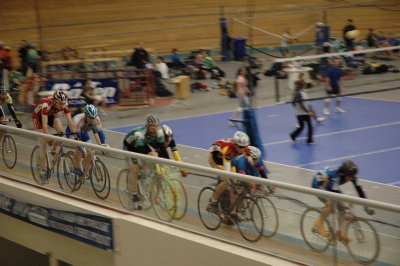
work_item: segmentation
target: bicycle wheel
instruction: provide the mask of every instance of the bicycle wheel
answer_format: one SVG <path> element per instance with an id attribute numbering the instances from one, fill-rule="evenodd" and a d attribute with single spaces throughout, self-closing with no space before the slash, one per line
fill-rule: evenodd
<path id="1" fill-rule="evenodd" d="M 108 171 L 104 163 L 98 158 L 96 158 L 96 159 L 90 170 L 90 175 L 89 173 L 90 180 L 93 190 L 95 194 L 98 198 L 103 200 L 107 198 L 109 196 L 110 190 L 110 179 Z"/>
<path id="2" fill-rule="evenodd" d="M 39 156 L 40 148 L 39 146 L 35 146 L 33 150 L 32 150 L 30 162 L 31 171 L 34 181 L 40 185 L 43 185 L 43 183 L 40 176 L 41 174 L 41 169 L 39 161 Z M 47 164 L 48 160 L 47 157 L 47 153 L 44 155 L 46 156 L 45 161 L 46 165 L 46 169 L 50 169 L 49 168 Z"/>
<path id="3" fill-rule="evenodd" d="M 358 262 L 362 264 L 368 264 L 374 262 L 378 256 L 380 251 L 380 246 L 379 237 L 374 227 L 370 223 L 370 222 L 362 218 L 354 217 L 353 221 L 348 223 L 346 226 L 346 235 L 352 240 L 346 244 L 348 250 L 352 257 Z"/>
<path id="4" fill-rule="evenodd" d="M 6 134 L 5 136 L 4 134 L 2 145 L 2 153 L 4 162 L 7 168 L 11 169 L 15 167 L 17 159 L 17 152 L 16 145 L 14 140 L 11 136 Z"/>
<path id="5" fill-rule="evenodd" d="M 156 180 L 152 185 L 150 196 L 153 208 L 157 217 L 161 220 L 171 222 L 176 214 L 176 196 L 174 190 L 171 185 L 167 180 L 163 179 Z"/>
<path id="6" fill-rule="evenodd" d="M 261 209 L 263 218 L 264 219 L 263 236 L 270 237 L 274 236 L 276 234 L 279 224 L 279 218 L 276 207 L 273 203 L 268 197 L 264 196 L 261 196 L 257 198 L 257 202 Z"/>
<path id="7" fill-rule="evenodd" d="M 120 202 L 123 207 L 128 210 L 133 210 L 132 194 L 130 190 L 130 186 L 129 181 L 130 183 L 129 175 L 129 171 L 126 169 L 122 169 L 119 173 L 117 177 L 117 195 Z"/>
<path id="8" fill-rule="evenodd" d="M 316 221 L 320 218 L 321 211 L 315 208 L 309 208 L 302 214 L 300 222 L 300 227 L 303 238 L 306 243 L 313 251 L 320 252 L 324 252 L 329 246 L 332 240 L 333 233 L 330 225 L 328 220 L 324 219 L 323 223 L 325 228 L 328 232 L 329 236 L 321 236 L 316 227 L 315 226 Z"/>
<path id="9" fill-rule="evenodd" d="M 172 186 L 174 190 L 176 197 L 176 212 L 174 218 L 174 219 L 179 220 L 183 218 L 186 213 L 187 209 L 187 205 L 188 203 L 186 190 L 184 186 L 180 180 L 176 178 L 169 178 L 168 180 Z"/>
<path id="10" fill-rule="evenodd" d="M 237 202 L 238 206 L 237 211 L 237 219 L 233 219 L 237 226 L 239 231 L 243 238 L 250 242 L 254 242 L 258 241 L 261 237 L 263 233 L 264 224 L 263 215 L 261 209 L 256 200 L 246 196 L 241 198 L 239 202 Z"/>
<path id="11" fill-rule="evenodd" d="M 217 214 L 208 211 L 207 209 L 210 203 L 212 195 L 213 195 L 215 191 L 216 190 L 210 187 L 205 187 L 200 191 L 197 202 L 198 212 L 201 221 L 206 228 L 210 230 L 215 230 L 219 228 L 222 222 L 221 217 Z"/>
<path id="12" fill-rule="evenodd" d="M 72 193 L 75 189 L 77 184 L 80 180 L 79 179 L 74 172 L 75 167 L 74 164 L 72 157 L 67 154 L 63 154 L 60 158 L 57 165 L 57 172 L 58 182 L 61 189 L 68 192 Z"/>

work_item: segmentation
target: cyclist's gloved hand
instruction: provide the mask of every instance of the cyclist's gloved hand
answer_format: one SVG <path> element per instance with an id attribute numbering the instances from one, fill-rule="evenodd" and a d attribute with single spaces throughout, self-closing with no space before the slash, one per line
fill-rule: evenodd
<path id="1" fill-rule="evenodd" d="M 273 194 L 275 192 L 276 188 L 272 186 L 267 186 L 268 189 L 270 194 Z"/>
<path id="2" fill-rule="evenodd" d="M 15 123 L 18 128 L 22 128 L 22 125 L 20 121 L 19 120 L 15 120 Z"/>
<path id="3" fill-rule="evenodd" d="M 368 215 L 372 215 L 376 212 L 374 210 L 369 208 L 366 206 L 365 205 L 364 210 Z"/>
<path id="4" fill-rule="evenodd" d="M 74 137 L 74 141 L 75 140 L 79 141 L 80 139 L 78 134 L 77 133 L 73 133 Z"/>

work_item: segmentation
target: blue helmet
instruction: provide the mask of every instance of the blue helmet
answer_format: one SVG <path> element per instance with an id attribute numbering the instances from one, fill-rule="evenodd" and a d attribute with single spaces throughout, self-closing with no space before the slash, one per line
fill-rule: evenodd
<path id="1" fill-rule="evenodd" d="M 97 108 L 93 105 L 86 105 L 84 109 L 84 112 L 86 116 L 90 118 L 94 118 L 98 117 L 98 113 Z"/>

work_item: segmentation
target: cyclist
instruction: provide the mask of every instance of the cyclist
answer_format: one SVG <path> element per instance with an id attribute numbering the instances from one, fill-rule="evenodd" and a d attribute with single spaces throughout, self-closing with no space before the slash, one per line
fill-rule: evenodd
<path id="1" fill-rule="evenodd" d="M 170 159 L 170 157 L 167 149 L 170 148 L 174 157 L 175 161 L 182 161 L 176 145 L 175 138 L 174 140 L 172 129 L 168 126 L 163 124 L 162 129 L 163 133 L 165 142 L 162 148 L 157 150 L 158 156 L 162 158 Z M 180 170 L 182 177 L 186 177 L 188 173 L 185 169 L 181 168 Z"/>
<path id="2" fill-rule="evenodd" d="M 146 115 L 146 122 L 144 126 L 140 126 L 135 128 L 128 133 L 125 137 L 123 143 L 123 149 L 129 151 L 144 154 L 155 156 L 157 156 L 152 149 L 152 147 L 156 150 L 164 149 L 165 140 L 163 131 L 159 127 L 160 122 L 157 116 L 153 114 Z M 134 209 L 142 209 L 142 204 L 137 194 L 137 185 L 139 169 L 139 160 L 135 158 L 131 158 L 128 162 L 131 178 L 131 186 L 132 200 L 134 204 Z"/>
<path id="3" fill-rule="evenodd" d="M 76 134 L 75 126 L 72 120 L 70 110 L 68 104 L 68 100 L 67 95 L 63 92 L 58 90 L 54 92 L 53 96 L 49 96 L 44 98 L 37 104 L 36 104 L 32 114 L 32 117 L 35 129 L 40 132 L 47 134 L 49 134 L 49 126 L 55 129 L 58 134 L 62 134 L 63 128 L 62 123 L 58 117 L 58 113 L 62 111 L 64 112 L 67 122 L 73 134 Z M 41 180 L 43 184 L 47 184 L 49 182 L 47 178 L 47 174 L 45 164 L 45 159 L 44 155 L 46 151 L 46 139 L 40 139 L 40 146 L 39 161 L 41 169 Z M 52 145 L 52 153 L 56 153 L 55 152 L 57 146 L 55 142 L 53 146 L 53 141 L 49 141 L 49 145 Z M 75 135 L 76 139 L 78 137 Z"/>
<path id="4" fill-rule="evenodd" d="M 9 94 L 8 91 L 4 85 L 0 85 L 0 119 L 0 124 L 4 124 L 4 122 L 1 122 L 1 120 L 4 120 L 5 118 L 5 114 L 2 108 L 3 103 L 7 104 L 7 105 L 9 112 L 13 118 L 15 123 L 18 128 L 21 128 L 22 126 L 21 122 L 17 119 L 17 116 L 13 106 L 13 102 L 12 98 Z M 0 130 L 0 143 L 2 139 L 3 138 L 4 132 L 3 130 Z"/>
<path id="5" fill-rule="evenodd" d="M 209 164 L 214 168 L 220 169 L 222 170 L 231 171 L 231 160 L 235 157 L 244 154 L 248 155 L 248 146 L 250 142 L 248 135 L 245 133 L 240 131 L 236 131 L 233 138 L 227 138 L 219 140 L 213 143 L 210 149 L 209 158 Z M 220 196 L 228 187 L 228 179 L 223 177 L 219 177 L 221 182 L 217 186 L 215 192 L 211 198 L 210 204 L 207 209 L 211 212 L 218 213 L 218 201 Z"/>
<path id="6" fill-rule="evenodd" d="M 261 158 L 261 151 L 257 147 L 253 146 L 248 147 L 249 152 L 248 156 L 244 154 L 239 156 L 234 157 L 232 160 L 232 171 L 237 173 L 249 175 L 254 176 L 260 176 L 261 178 L 268 179 L 267 174 L 269 172 Z M 263 186 L 258 184 L 255 189 L 259 192 L 263 192 Z M 270 193 L 274 193 L 274 187 L 268 186 Z"/>
<path id="7" fill-rule="evenodd" d="M 317 172 L 312 181 L 312 188 L 321 189 L 337 193 L 342 193 L 339 186 L 349 181 L 352 182 L 360 198 L 367 198 L 361 186 L 358 184 L 356 175 L 358 171 L 356 164 L 351 160 L 344 160 L 341 166 L 328 167 L 328 166 Z M 327 236 L 330 234 L 325 230 L 323 222 L 333 211 L 333 207 L 334 201 L 323 199 L 325 198 L 318 197 L 321 201 L 325 203 L 325 207 L 321 212 L 320 218 L 316 221 L 315 226 L 316 231 L 318 231 L 321 236 Z M 352 241 L 343 232 L 343 228 L 347 206 L 337 200 L 336 204 L 339 211 L 338 217 L 339 227 L 338 236 L 340 241 L 347 242 Z M 370 216 L 375 212 L 371 209 L 365 207 L 364 209 Z"/>
<path id="8" fill-rule="evenodd" d="M 106 142 L 106 138 L 101 126 L 101 122 L 99 117 L 97 108 L 93 105 L 86 105 L 82 113 L 75 115 L 72 119 L 76 129 L 77 129 L 77 134 L 80 140 L 84 142 L 90 142 L 90 137 L 89 132 L 92 131 L 95 139 L 95 142 L 99 145 L 108 146 Z M 85 148 L 81 147 L 76 147 L 74 155 L 75 167 L 75 173 L 80 177 L 82 182 L 84 181 L 84 170 L 86 170 L 89 164 L 93 159 L 93 151 L 90 149 L 86 152 Z M 69 126 L 67 126 L 66 131 L 68 137 L 70 137 L 71 130 Z M 84 157 L 83 162 L 83 169 L 81 166 L 82 157 Z"/>

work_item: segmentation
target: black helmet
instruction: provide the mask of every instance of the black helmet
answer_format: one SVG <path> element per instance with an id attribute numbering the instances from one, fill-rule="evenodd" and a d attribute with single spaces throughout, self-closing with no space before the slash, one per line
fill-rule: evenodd
<path id="1" fill-rule="evenodd" d="M 357 165 L 352 160 L 348 159 L 348 160 L 343 161 L 342 165 L 340 167 L 339 172 L 343 174 L 345 176 L 355 177 L 358 171 Z"/>

